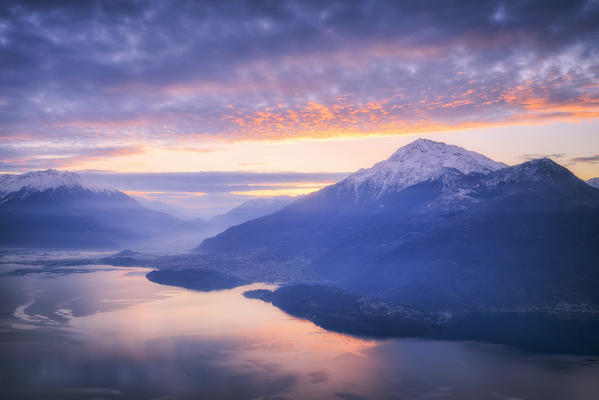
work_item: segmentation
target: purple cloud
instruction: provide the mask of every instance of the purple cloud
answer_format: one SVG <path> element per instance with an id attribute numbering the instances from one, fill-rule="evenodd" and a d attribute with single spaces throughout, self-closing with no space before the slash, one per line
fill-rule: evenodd
<path id="1" fill-rule="evenodd" d="M 551 120 L 576 120 L 599 117 L 599 3 L 584 1 L 495 1 L 397 2 L 393 1 L 309 2 L 288 0 L 268 2 L 237 1 L 117 2 L 108 1 L 64 2 L 5 1 L 0 8 L 0 140 L 12 144 L 30 140 L 78 140 L 93 148 L 97 141 L 112 138 L 125 147 L 132 143 L 159 143 L 211 139 L 227 140 L 270 139 L 430 131 Z"/>

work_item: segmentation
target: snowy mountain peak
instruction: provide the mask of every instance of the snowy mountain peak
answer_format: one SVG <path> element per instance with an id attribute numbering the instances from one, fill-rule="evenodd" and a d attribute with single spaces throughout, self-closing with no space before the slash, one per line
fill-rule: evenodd
<path id="1" fill-rule="evenodd" d="M 460 147 L 426 139 L 419 139 L 411 143 L 400 148 L 385 161 L 395 163 L 401 163 L 405 166 L 416 167 L 420 165 L 425 168 L 454 168 L 465 174 L 475 172 L 488 173 L 507 166 L 506 164 L 496 162 L 483 155 Z"/>
<path id="2" fill-rule="evenodd" d="M 397 150 L 390 156 L 388 160 L 397 161 L 401 160 L 407 156 L 412 156 L 416 155 L 420 153 L 427 153 L 442 152 L 446 148 L 450 146 L 444 143 L 420 138 L 406 145 L 401 147 Z"/>
<path id="3" fill-rule="evenodd" d="M 368 191 L 368 197 L 378 198 L 386 193 L 399 191 L 409 186 L 436 178 L 443 174 L 448 168 L 456 170 L 464 174 L 475 172 L 486 174 L 508 166 L 506 164 L 494 161 L 478 153 L 456 146 L 424 139 L 420 139 L 400 148 L 387 159 L 376 164 L 372 168 L 359 170 L 340 183 L 341 187 L 355 192 L 356 198 L 359 198 L 364 191 Z"/>
<path id="4" fill-rule="evenodd" d="M 50 189 L 55 189 L 60 187 L 73 188 L 80 188 L 97 192 L 112 192 L 117 190 L 105 187 L 101 187 L 96 185 L 92 185 L 87 182 L 76 173 L 65 171 L 60 171 L 52 169 L 30 172 L 18 175 L 14 175 L 10 174 L 0 175 L 0 194 L 4 194 L 18 191 L 24 188 L 33 192 L 44 191 Z"/>

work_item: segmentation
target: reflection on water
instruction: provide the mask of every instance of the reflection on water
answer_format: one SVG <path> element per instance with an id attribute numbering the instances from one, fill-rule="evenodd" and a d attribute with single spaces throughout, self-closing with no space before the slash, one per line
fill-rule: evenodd
<path id="1" fill-rule="evenodd" d="M 79 267 L 73 273 L 42 273 L 0 278 L 0 398 L 87 398 L 92 399 L 144 398 L 167 399 L 190 398 L 225 399 L 281 398 L 286 399 L 427 399 L 436 397 L 454 399 L 599 399 L 599 366 L 593 358 L 576 356 L 547 356 L 521 353 L 507 347 L 467 342 L 412 340 L 365 340 L 326 331 L 307 321 L 292 318 L 266 302 L 244 298 L 241 293 L 249 288 L 269 287 L 265 285 L 253 285 L 226 291 L 203 293 L 154 284 L 145 278 L 146 269 L 93 266 L 84 274 Z"/>

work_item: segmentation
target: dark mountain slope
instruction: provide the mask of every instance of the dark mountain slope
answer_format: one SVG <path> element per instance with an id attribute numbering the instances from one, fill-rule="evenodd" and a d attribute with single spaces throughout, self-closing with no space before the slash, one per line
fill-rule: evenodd
<path id="1" fill-rule="evenodd" d="M 422 309 L 475 308 L 553 307 L 560 303 L 599 303 L 595 286 L 599 279 L 599 191 L 589 187 L 564 168 L 548 160 L 538 160 L 501 170 L 483 177 L 475 184 L 464 185 L 464 180 L 442 195 L 451 199 L 451 193 L 468 193 L 468 198 L 459 198 L 409 217 L 378 226 L 329 252 L 314 263 L 314 268 L 346 288 L 366 294 L 388 297 L 401 304 Z M 411 190 L 428 191 L 435 181 L 415 185 Z"/>
<path id="2" fill-rule="evenodd" d="M 373 200 L 356 202 L 354 196 L 344 196 L 339 184 L 324 189 L 296 202 L 277 213 L 231 228 L 222 234 L 203 242 L 199 249 L 215 254 L 252 253 L 281 260 L 297 257 L 310 265 L 306 269 L 327 282 L 364 295 L 378 297 L 419 310 L 472 309 L 493 310 L 561 307 L 567 304 L 599 304 L 595 286 L 599 279 L 599 192 L 574 176 L 571 172 L 548 159 L 540 159 L 485 174 L 475 172 L 466 175 L 456 169 L 444 167 L 429 179 L 396 191 L 389 191 Z M 292 268 L 281 261 L 280 269 Z M 252 267 L 251 256 L 247 268 Z"/>

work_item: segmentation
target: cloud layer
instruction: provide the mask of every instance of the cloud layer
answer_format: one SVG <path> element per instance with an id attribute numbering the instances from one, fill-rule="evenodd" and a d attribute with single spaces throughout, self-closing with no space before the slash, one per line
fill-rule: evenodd
<path id="1" fill-rule="evenodd" d="M 168 173 L 119 173 L 96 171 L 86 171 L 79 174 L 88 181 L 105 186 L 114 187 L 141 200 L 146 200 L 142 203 L 151 207 L 151 202 L 159 201 L 161 206 L 179 207 L 174 212 L 184 213 L 189 217 L 193 216 L 207 218 L 228 211 L 248 199 L 255 197 L 265 197 L 285 195 L 293 196 L 305 194 L 344 179 L 349 173 L 272 173 L 226 172 Z"/>
<path id="2" fill-rule="evenodd" d="M 87 157 L 114 157 L 161 148 L 197 147 L 209 140 L 229 141 L 408 133 L 556 120 L 575 121 L 599 117 L 599 1 L 456 1 L 344 1 L 130 1 L 4 1 L 0 7 L 0 153 L 3 170 L 76 165 Z M 50 144 L 60 148 L 53 153 L 39 148 Z"/>

